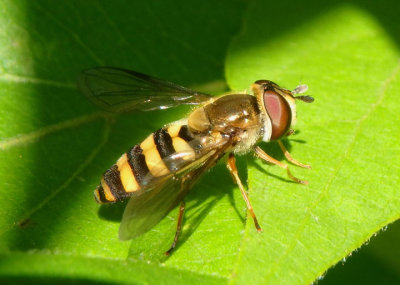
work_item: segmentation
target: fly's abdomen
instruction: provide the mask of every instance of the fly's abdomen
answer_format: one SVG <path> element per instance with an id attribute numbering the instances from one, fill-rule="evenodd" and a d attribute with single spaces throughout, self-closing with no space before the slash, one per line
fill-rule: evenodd
<path id="1" fill-rule="evenodd" d="M 127 153 L 123 154 L 113 166 L 103 174 L 100 185 L 95 189 L 94 194 L 95 198 L 98 203 L 106 203 L 120 201 L 130 196 L 134 193 L 152 185 L 160 178 L 175 172 L 196 159 L 196 149 L 198 145 L 193 143 L 195 140 L 187 125 L 176 123 L 160 129 L 150 135 L 140 144 L 133 146 Z"/>

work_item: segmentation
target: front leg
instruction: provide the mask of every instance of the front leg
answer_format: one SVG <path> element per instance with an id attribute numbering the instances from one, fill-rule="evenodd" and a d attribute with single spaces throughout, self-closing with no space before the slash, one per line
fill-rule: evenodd
<path id="1" fill-rule="evenodd" d="M 278 140 L 278 143 L 287 160 L 293 164 L 301 167 L 304 168 L 310 169 L 311 167 L 310 165 L 304 164 L 300 162 L 299 162 L 292 157 L 286 148 L 281 141 L 282 140 Z"/>
<path id="2" fill-rule="evenodd" d="M 299 179 L 293 176 L 290 171 L 287 164 L 281 162 L 277 160 L 270 156 L 266 153 L 259 147 L 257 147 L 259 146 L 255 147 L 255 152 L 258 157 L 265 161 L 276 165 L 286 170 L 287 172 L 288 177 L 294 181 L 301 184 L 308 184 L 308 181 L 302 180 Z"/>

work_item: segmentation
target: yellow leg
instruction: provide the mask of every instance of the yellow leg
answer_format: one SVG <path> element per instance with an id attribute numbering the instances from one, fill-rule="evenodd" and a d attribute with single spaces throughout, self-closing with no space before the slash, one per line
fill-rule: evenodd
<path id="1" fill-rule="evenodd" d="M 292 175 L 287 165 L 286 164 L 279 161 L 278 161 L 267 154 L 259 147 L 257 147 L 259 146 L 255 147 L 255 152 L 259 158 L 260 158 L 265 161 L 276 165 L 286 170 L 289 178 L 298 183 L 304 184 L 308 184 L 308 181 L 298 179 Z"/>
<path id="2" fill-rule="evenodd" d="M 230 153 L 228 158 L 227 167 L 231 174 L 234 180 L 238 186 L 245 201 L 248 209 L 253 219 L 257 231 L 261 232 L 262 230 L 258 222 L 252 206 L 249 200 L 245 190 L 238 175 L 238 172 L 236 166 L 235 158 L 233 154 L 234 153 Z"/>
<path id="3" fill-rule="evenodd" d="M 281 141 L 279 140 L 278 142 L 281 149 L 285 156 L 287 160 L 293 164 L 301 167 L 304 168 L 310 169 L 311 167 L 310 165 L 304 164 L 294 159 L 290 154 Z"/>

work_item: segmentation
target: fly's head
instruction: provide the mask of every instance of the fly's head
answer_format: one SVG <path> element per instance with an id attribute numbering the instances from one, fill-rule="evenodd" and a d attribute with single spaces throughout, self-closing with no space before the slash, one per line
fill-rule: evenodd
<path id="1" fill-rule="evenodd" d="M 263 141 L 277 140 L 289 133 L 290 127 L 294 125 L 296 121 L 296 100 L 300 100 L 307 103 L 310 103 L 314 101 L 313 97 L 307 95 L 295 96 L 296 94 L 300 94 L 307 91 L 307 85 L 301 85 L 292 91 L 281 87 L 272 81 L 266 80 L 259 80 L 252 84 L 251 88 L 258 101 L 259 107 L 261 112 L 264 116 L 263 137 Z"/>

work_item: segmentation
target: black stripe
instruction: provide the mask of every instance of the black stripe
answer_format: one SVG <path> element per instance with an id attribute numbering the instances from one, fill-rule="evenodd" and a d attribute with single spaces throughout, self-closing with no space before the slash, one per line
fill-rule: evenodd
<path id="1" fill-rule="evenodd" d="M 178 134 L 178 136 L 187 142 L 189 142 L 193 140 L 193 137 L 187 125 L 182 125 Z"/>
<path id="2" fill-rule="evenodd" d="M 201 153 L 202 145 L 198 139 L 192 134 L 187 125 L 182 125 L 180 130 L 178 134 L 178 136 L 187 142 L 197 154 Z"/>
<path id="3" fill-rule="evenodd" d="M 116 199 L 118 201 L 130 195 L 125 191 L 125 190 L 122 184 L 120 176 L 120 173 L 118 169 L 118 166 L 114 164 L 110 169 L 105 172 L 103 176 L 106 183 L 109 187 L 112 194 Z"/>
<path id="4" fill-rule="evenodd" d="M 153 134 L 154 142 L 156 146 L 161 158 L 169 157 L 171 155 L 176 152 L 173 146 L 172 138 L 171 137 L 167 131 L 163 128 L 158 130 Z"/>
<path id="5" fill-rule="evenodd" d="M 252 96 L 251 96 L 252 98 L 251 103 L 254 110 L 257 116 L 260 112 L 260 108 L 257 101 L 256 97 Z"/>
<path id="6" fill-rule="evenodd" d="M 144 180 L 147 175 L 150 175 L 149 170 L 146 163 L 145 156 L 144 154 L 143 156 L 143 151 L 140 145 L 135 145 L 134 147 L 130 149 L 127 153 L 128 158 L 128 162 L 136 179 L 140 186 L 143 186 Z"/>
<path id="7" fill-rule="evenodd" d="M 108 200 L 107 200 L 105 195 L 103 187 L 100 184 L 96 189 L 95 191 L 98 193 L 99 203 L 106 203 L 113 202 Z"/>

